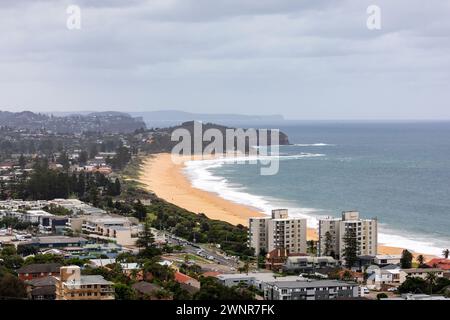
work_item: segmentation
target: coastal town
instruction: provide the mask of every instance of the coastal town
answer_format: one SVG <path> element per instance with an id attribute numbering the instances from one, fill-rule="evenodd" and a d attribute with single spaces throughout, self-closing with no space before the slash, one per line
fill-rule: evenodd
<path id="1" fill-rule="evenodd" d="M 24 113 L 8 114 L 1 126 L 0 149 L 0 299 L 59 300 L 379 300 L 450 300 L 450 270 L 449 249 L 443 248 L 441 257 L 427 255 L 400 248 L 395 252 L 387 252 L 378 241 L 379 222 L 377 218 L 369 218 L 367 212 L 347 211 L 333 217 L 321 217 L 316 228 L 309 227 L 307 219 L 295 217 L 289 210 L 280 208 L 268 213 L 261 213 L 229 202 L 207 192 L 193 189 L 180 168 L 168 164 L 168 153 L 173 146 L 169 136 L 174 128 L 147 128 L 142 121 L 124 114 L 110 113 L 62 118 Z M 169 184 L 169 175 L 177 174 L 178 185 Z M 211 197 L 210 205 L 200 206 Z M 181 124 L 189 131 L 191 123 Z M 187 186 L 189 191 L 181 190 L 184 182 Z M 74 120 L 79 126 L 67 126 Z M 166 163 L 158 169 L 158 161 Z M 62 133 L 61 128 L 72 128 Z"/>

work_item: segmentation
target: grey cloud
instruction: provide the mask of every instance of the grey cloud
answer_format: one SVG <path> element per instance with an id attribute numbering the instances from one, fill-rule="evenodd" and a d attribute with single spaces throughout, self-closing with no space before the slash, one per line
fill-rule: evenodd
<path id="1" fill-rule="evenodd" d="M 378 95 L 366 108 L 381 108 L 380 114 L 396 116 L 403 113 L 418 115 L 426 112 L 422 97 L 429 93 L 436 114 L 441 114 L 446 101 L 433 98 L 450 95 L 441 92 L 442 86 L 450 80 L 449 16 L 450 8 L 446 1 L 431 0 L 425 5 L 419 0 L 377 1 L 382 10 L 382 31 L 370 31 L 365 27 L 367 6 L 374 1 L 222 0 L 144 0 L 124 1 L 114 0 L 32 1 L 0 1 L 0 90 L 5 93 L 0 99 L 0 105 L 26 105 L 30 108 L 62 106 L 84 109 L 94 105 L 111 106 L 125 105 L 137 108 L 193 108 L 189 111 L 240 111 L 245 107 L 249 112 L 270 111 L 275 105 L 277 110 L 291 116 L 327 117 L 327 113 L 337 117 L 336 107 L 343 112 L 342 117 L 355 117 L 364 114 L 360 109 L 365 97 L 373 91 Z M 71 2 L 82 7 L 82 31 L 70 31 L 65 28 L 66 15 L 65 8 Z M 399 105 L 399 100 L 407 103 L 408 107 Z"/>

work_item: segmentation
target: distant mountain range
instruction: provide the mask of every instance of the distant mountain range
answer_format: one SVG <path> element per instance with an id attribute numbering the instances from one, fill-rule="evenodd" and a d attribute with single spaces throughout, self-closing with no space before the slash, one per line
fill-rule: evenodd
<path id="1" fill-rule="evenodd" d="M 131 112 L 127 113 L 134 117 L 141 117 L 148 127 L 160 127 L 175 126 L 188 121 L 198 121 L 214 123 L 225 125 L 231 125 L 236 126 L 240 124 L 248 125 L 252 125 L 283 122 L 285 120 L 283 116 L 275 114 L 273 115 L 249 115 L 233 114 L 195 113 L 173 110 L 163 110 L 159 111 Z M 65 116 L 73 114 L 76 112 L 53 112 L 52 115 Z M 86 111 L 83 111 L 75 113 L 79 114 L 89 114 L 92 112 Z"/>
<path id="2" fill-rule="evenodd" d="M 137 129 L 146 128 L 146 125 L 142 118 L 135 118 L 126 113 L 116 112 L 99 112 L 84 114 L 69 114 L 65 115 L 61 114 L 57 115 L 52 114 L 34 113 L 29 111 L 17 112 L 0 111 L 0 126 L 6 126 L 14 129 L 35 130 L 40 130 L 42 129 L 56 133 L 62 134 L 67 133 L 79 133 L 88 131 L 112 133 L 126 133 L 135 131 Z"/>

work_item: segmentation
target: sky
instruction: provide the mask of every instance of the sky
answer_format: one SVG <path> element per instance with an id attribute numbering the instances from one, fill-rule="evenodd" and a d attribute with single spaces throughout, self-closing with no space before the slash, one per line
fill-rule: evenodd
<path id="1" fill-rule="evenodd" d="M 190 112 L 213 113 L 280 114 L 291 119 L 450 119 L 450 0 L 313 0 L 77 0 L 1 0 L 0 5 L 0 110 L 19 111 L 103 111 L 110 110 L 125 111 L 180 110 Z M 380 7 L 380 29 L 370 30 L 366 23 L 369 16 L 367 9 L 371 4 Z M 74 17 L 66 12 L 69 4 L 80 7 L 81 29 L 67 29 L 67 20 Z"/>

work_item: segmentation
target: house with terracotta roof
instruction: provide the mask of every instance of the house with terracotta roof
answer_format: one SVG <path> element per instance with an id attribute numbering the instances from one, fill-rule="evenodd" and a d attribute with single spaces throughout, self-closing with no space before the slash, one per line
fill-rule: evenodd
<path id="1" fill-rule="evenodd" d="M 18 278 L 23 281 L 27 280 L 31 280 L 37 278 L 43 278 L 49 276 L 55 276 L 59 275 L 61 264 L 57 263 L 49 263 L 47 264 L 32 264 L 24 266 L 17 270 Z"/>
<path id="2" fill-rule="evenodd" d="M 438 268 L 442 270 L 450 270 L 450 259 L 440 258 L 434 258 L 425 264 L 432 268 Z"/>
<path id="3" fill-rule="evenodd" d="M 175 274 L 175 281 L 179 283 L 180 283 L 181 287 L 191 293 L 194 293 L 200 289 L 200 282 L 197 280 L 189 276 L 178 271 Z"/>

